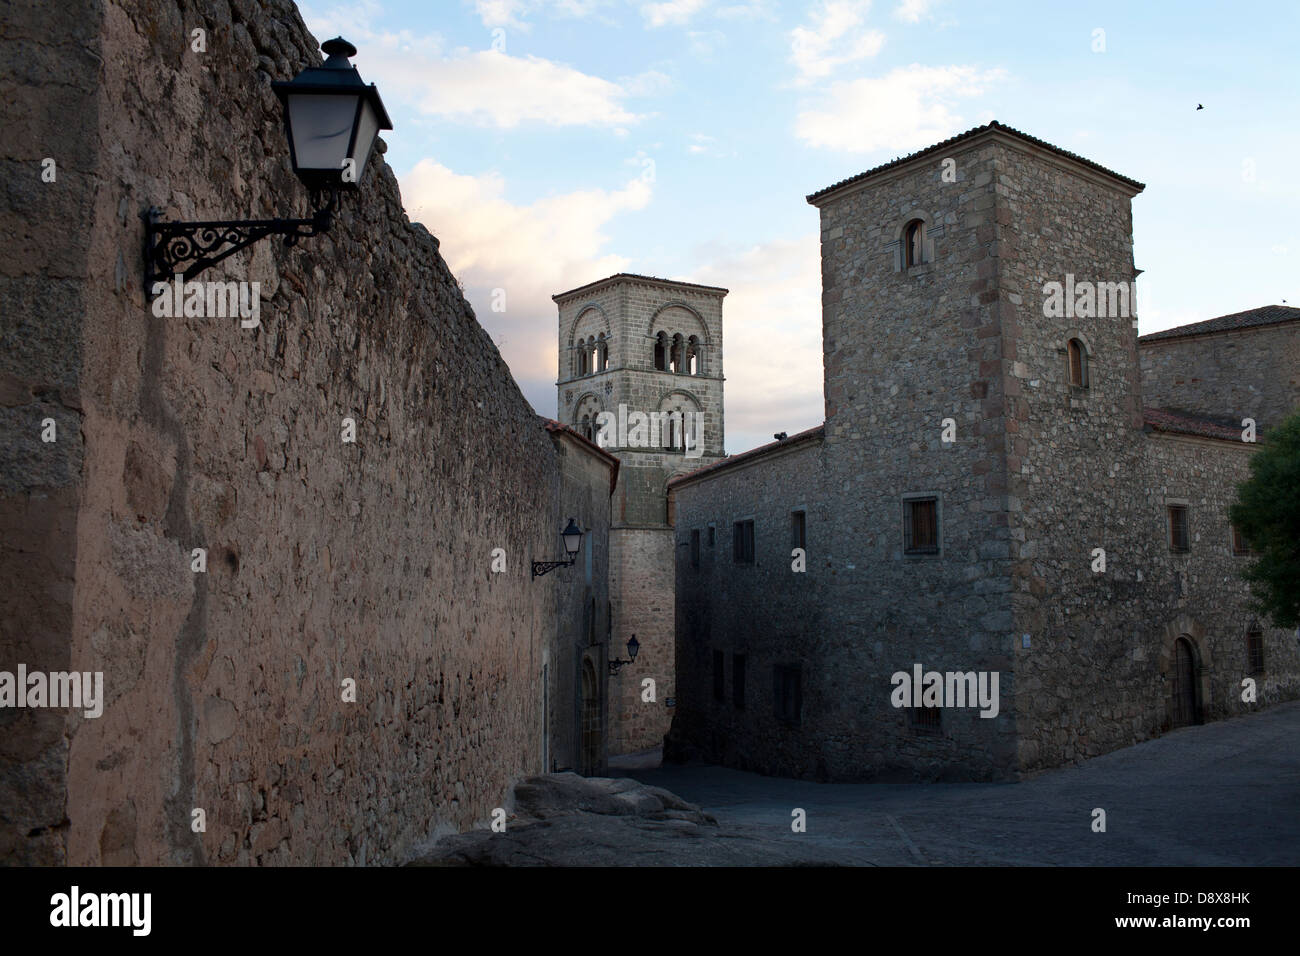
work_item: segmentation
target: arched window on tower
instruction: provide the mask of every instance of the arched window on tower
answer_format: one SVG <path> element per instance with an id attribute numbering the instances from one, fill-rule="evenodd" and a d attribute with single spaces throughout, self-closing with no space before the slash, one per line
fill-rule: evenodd
<path id="1" fill-rule="evenodd" d="M 684 370 L 684 342 L 680 333 L 674 335 L 672 339 L 670 362 L 671 371 L 681 374 Z"/>
<path id="2" fill-rule="evenodd" d="M 1081 341 L 1076 338 L 1069 340 L 1067 345 L 1068 373 L 1070 385 L 1081 388 L 1088 388 L 1088 365 L 1086 349 Z"/>
<path id="3" fill-rule="evenodd" d="M 608 369 L 608 342 L 603 332 L 598 337 L 596 346 L 597 356 L 596 371 L 604 371 Z"/>
<path id="4" fill-rule="evenodd" d="M 686 352 L 686 370 L 689 375 L 698 375 L 702 373 L 702 357 L 698 338 L 692 334 L 687 341 Z"/>
<path id="5" fill-rule="evenodd" d="M 658 370 L 667 370 L 668 356 L 667 358 L 668 346 L 666 333 L 661 331 L 656 338 L 654 348 L 654 368 Z"/>
<path id="6" fill-rule="evenodd" d="M 907 223 L 904 229 L 903 240 L 904 268 L 908 268 L 921 264 L 925 261 L 925 233 L 924 222 L 918 218 Z"/>
<path id="7" fill-rule="evenodd" d="M 580 433 L 589 440 L 594 441 L 594 435 L 592 421 L 589 415 L 584 415 L 581 422 Z"/>
<path id="8" fill-rule="evenodd" d="M 587 374 L 587 355 L 585 342 L 579 342 L 576 348 L 576 376 L 583 376 Z"/>

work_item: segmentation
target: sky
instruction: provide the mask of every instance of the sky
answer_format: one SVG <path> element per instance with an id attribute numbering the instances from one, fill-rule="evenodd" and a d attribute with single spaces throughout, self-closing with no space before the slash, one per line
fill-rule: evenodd
<path id="1" fill-rule="evenodd" d="M 360 50 L 352 60 L 366 82 L 376 82 L 395 128 L 384 136 L 409 217 L 426 225 L 537 413 L 556 415 L 557 315 L 551 295 L 623 271 L 724 287 L 726 451 L 736 453 L 823 421 L 818 216 L 804 196 L 849 176 L 995 119 L 1148 185 L 1132 202 L 1141 334 L 1268 304 L 1300 305 L 1300 71 L 1300 4 L 1000 2 L 996 0 L 666 0 L 310 0 L 299 8 L 318 41 L 341 34 Z"/>

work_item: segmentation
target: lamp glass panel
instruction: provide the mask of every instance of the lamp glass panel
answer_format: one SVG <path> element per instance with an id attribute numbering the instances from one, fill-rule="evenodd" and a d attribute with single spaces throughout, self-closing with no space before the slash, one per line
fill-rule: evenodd
<path id="1" fill-rule="evenodd" d="M 341 171 L 351 137 L 353 121 L 356 115 L 357 95 L 292 94 L 288 95 L 288 109 L 296 159 L 299 170 L 322 170 Z"/>
<path id="2" fill-rule="evenodd" d="M 358 127 L 354 152 L 352 157 L 356 164 L 356 182 L 360 182 L 371 152 L 371 147 L 379 132 L 379 122 L 378 117 L 369 99 L 365 98 L 363 102 Z"/>

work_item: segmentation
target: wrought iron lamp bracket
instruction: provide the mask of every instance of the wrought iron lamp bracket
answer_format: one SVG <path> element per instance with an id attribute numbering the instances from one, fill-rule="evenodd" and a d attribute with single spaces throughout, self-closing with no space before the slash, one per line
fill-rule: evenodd
<path id="1" fill-rule="evenodd" d="M 315 236 L 328 231 L 332 227 L 337 194 L 330 190 L 327 202 L 310 218 L 300 219 L 228 220 L 164 222 L 159 207 L 151 207 L 140 214 L 145 223 L 145 297 L 152 297 L 155 282 L 168 282 L 179 273 L 190 279 L 215 264 L 268 236 L 283 235 L 286 246 L 294 246 L 299 238 Z"/>

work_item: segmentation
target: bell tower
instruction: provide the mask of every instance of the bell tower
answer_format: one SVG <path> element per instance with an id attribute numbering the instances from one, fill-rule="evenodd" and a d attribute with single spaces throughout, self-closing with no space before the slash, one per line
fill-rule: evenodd
<path id="1" fill-rule="evenodd" d="M 610 533 L 610 655 L 619 657 L 634 632 L 641 647 L 637 661 L 609 678 L 609 735 L 611 756 L 659 746 L 673 716 L 666 702 L 674 696 L 675 557 L 673 528 L 668 522 L 666 486 L 669 479 L 724 457 L 722 306 L 727 289 L 628 274 L 618 274 L 554 296 L 558 309 L 557 417 L 621 460 Z M 642 679 L 655 679 L 655 703 L 642 701 Z"/>

